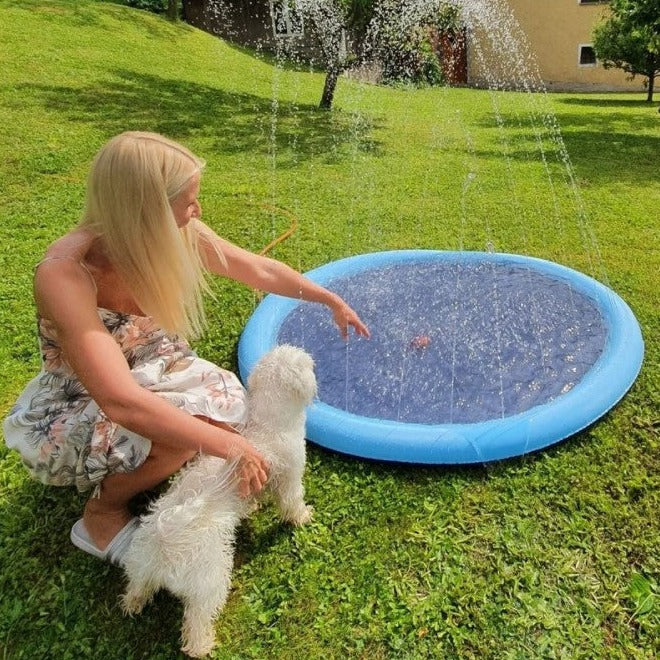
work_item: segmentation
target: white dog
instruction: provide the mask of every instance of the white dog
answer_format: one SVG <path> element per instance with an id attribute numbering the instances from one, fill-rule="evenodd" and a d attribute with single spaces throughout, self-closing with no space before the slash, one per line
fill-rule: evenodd
<path id="1" fill-rule="evenodd" d="M 122 599 L 124 611 L 129 614 L 138 613 L 158 589 L 165 588 L 183 601 L 182 650 L 189 655 L 198 657 L 208 654 L 215 644 L 214 621 L 226 601 L 230 587 L 233 564 L 235 533 L 238 523 L 256 507 L 256 502 L 238 497 L 234 462 L 230 463 L 216 457 L 200 456 L 182 470 L 166 493 L 155 502 L 143 517 L 122 562 L 128 578 L 128 586 Z M 244 435 L 259 450 L 271 466 L 267 488 L 275 497 L 283 519 L 297 526 L 311 520 L 312 508 L 305 504 L 302 481 L 305 465 L 305 410 L 317 393 L 312 357 L 300 348 L 284 345 L 276 348 L 261 358 L 248 379 L 248 421 Z"/>

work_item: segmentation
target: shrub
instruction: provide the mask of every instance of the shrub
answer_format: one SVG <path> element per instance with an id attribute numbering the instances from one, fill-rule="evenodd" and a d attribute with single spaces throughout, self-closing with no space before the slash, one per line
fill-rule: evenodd
<path id="1" fill-rule="evenodd" d="M 460 23 L 459 11 L 451 5 L 441 2 L 433 7 L 419 4 L 413 0 L 381 0 L 370 26 L 369 37 L 370 55 L 380 62 L 383 72 L 383 83 L 403 83 L 419 85 L 439 85 L 445 82 L 440 58 L 432 46 L 431 32 L 455 31 Z"/>
<path id="2" fill-rule="evenodd" d="M 383 74 L 383 82 L 388 84 L 397 83 L 404 83 L 422 85 L 438 85 L 443 83 L 443 76 L 440 62 L 430 43 L 427 30 L 420 26 L 405 34 L 393 29 L 384 34 L 378 49 L 378 58 L 382 66 Z"/>
<path id="3" fill-rule="evenodd" d="M 123 0 L 122 4 L 124 4 L 131 7 L 148 11 L 155 13 L 164 13 L 167 9 L 167 0 Z"/>

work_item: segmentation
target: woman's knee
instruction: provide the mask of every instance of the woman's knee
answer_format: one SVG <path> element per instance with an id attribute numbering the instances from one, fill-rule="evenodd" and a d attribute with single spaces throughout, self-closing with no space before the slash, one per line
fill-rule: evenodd
<path id="1" fill-rule="evenodd" d="M 149 455 L 149 459 L 153 462 L 172 465 L 177 469 L 196 456 L 197 452 L 186 448 L 176 448 L 164 446 L 159 444 L 153 443 Z"/>

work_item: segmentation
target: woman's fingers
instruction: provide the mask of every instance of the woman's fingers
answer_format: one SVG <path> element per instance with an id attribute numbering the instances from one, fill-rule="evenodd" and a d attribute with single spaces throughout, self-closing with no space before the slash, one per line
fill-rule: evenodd
<path id="1" fill-rule="evenodd" d="M 335 314 L 335 321 L 339 328 L 341 335 L 345 340 L 348 336 L 349 330 L 349 326 L 354 328 L 355 332 L 359 335 L 368 338 L 370 337 L 370 333 L 366 325 L 362 321 L 354 310 L 347 306 L 345 306 L 342 310 Z"/>
<path id="2" fill-rule="evenodd" d="M 239 464 L 239 469 L 240 473 L 238 486 L 240 497 L 246 497 L 259 493 L 266 484 L 268 477 L 268 466 L 263 458 L 258 453 L 256 457 L 244 457 Z"/>
<path id="3" fill-rule="evenodd" d="M 370 333 L 366 325 L 356 316 L 356 317 L 351 323 L 357 333 L 358 334 L 367 338 L 370 338 Z"/>

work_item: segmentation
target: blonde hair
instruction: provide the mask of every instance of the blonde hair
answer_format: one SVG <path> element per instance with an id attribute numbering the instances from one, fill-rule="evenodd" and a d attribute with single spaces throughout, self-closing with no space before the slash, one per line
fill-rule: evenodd
<path id="1" fill-rule="evenodd" d="M 158 134 L 143 132 L 125 132 L 111 139 L 97 154 L 92 164 L 88 179 L 85 208 L 81 224 L 101 237 L 112 265 L 127 284 L 140 308 L 167 331 L 185 337 L 194 337 L 203 330 L 205 323 L 202 295 L 208 288 L 198 243 L 199 235 L 195 221 L 182 228 L 177 226 L 170 203 L 179 195 L 194 176 L 202 171 L 204 162 L 183 146 Z"/>

